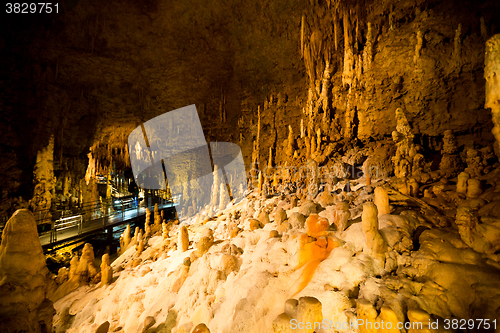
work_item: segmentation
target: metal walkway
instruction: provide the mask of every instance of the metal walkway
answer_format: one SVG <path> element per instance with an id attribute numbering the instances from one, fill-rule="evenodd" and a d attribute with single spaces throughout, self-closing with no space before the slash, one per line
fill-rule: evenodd
<path id="1" fill-rule="evenodd" d="M 165 200 L 160 197 L 151 196 L 147 198 L 147 202 L 143 202 L 138 205 L 132 200 L 112 199 L 113 200 L 90 202 L 76 209 L 61 209 L 54 211 L 38 211 L 34 213 L 37 224 L 39 229 L 40 241 L 44 251 L 53 250 L 69 244 L 85 240 L 95 236 L 97 234 L 102 234 L 105 230 L 110 240 L 114 231 L 117 232 L 123 228 L 115 228 L 128 223 L 139 222 L 144 223 L 147 206 L 151 212 L 151 222 L 154 222 L 154 207 L 156 202 L 160 211 L 164 209 L 166 219 L 175 215 L 175 207 L 178 203 L 180 196 L 176 196 L 171 200 Z M 0 236 L 7 221 L 7 218 L 0 222 Z M 116 201 L 120 201 L 117 205 Z"/>
<path id="2" fill-rule="evenodd" d="M 57 247 L 63 244 L 80 241 L 97 233 L 101 233 L 105 230 L 112 233 L 114 227 L 129 223 L 136 221 L 145 216 L 146 212 L 146 207 L 131 207 L 126 209 L 86 221 L 80 218 L 76 218 L 77 223 L 71 224 L 62 228 L 57 228 L 54 222 L 51 230 L 40 234 L 40 238 L 41 244 L 44 250 Z M 175 211 L 175 204 L 172 202 L 157 205 L 160 210 Z M 148 208 L 151 210 L 151 221 L 154 221 L 154 204 Z"/>

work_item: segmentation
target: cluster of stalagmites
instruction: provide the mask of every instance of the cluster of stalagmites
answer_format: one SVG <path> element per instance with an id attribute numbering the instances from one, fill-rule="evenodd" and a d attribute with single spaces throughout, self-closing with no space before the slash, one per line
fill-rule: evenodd
<path id="1" fill-rule="evenodd" d="M 56 288 L 50 296 L 51 299 L 55 301 L 63 297 L 80 286 L 90 284 L 96 284 L 100 282 L 102 286 L 108 285 L 113 282 L 113 271 L 110 263 L 109 254 L 104 254 L 101 261 L 100 272 L 95 262 L 94 251 L 92 245 L 88 243 L 86 243 L 83 248 L 80 256 L 75 255 L 71 260 L 69 269 L 65 267 L 60 268 L 57 275 L 54 280 L 56 284 Z"/>
<path id="2" fill-rule="evenodd" d="M 452 133 L 445 133 L 442 151 L 444 156 L 439 169 L 432 171 L 416 155 L 408 122 L 397 129 L 403 135 L 394 161 L 399 177 L 381 179 L 375 175 L 352 181 L 350 190 L 346 191 L 347 175 L 341 175 L 327 184 L 322 184 L 321 173 L 316 171 L 291 179 L 260 179 L 249 196 L 240 205 L 228 207 L 212 218 L 194 216 L 188 219 L 166 222 L 156 208 L 154 223 L 150 223 L 152 212 L 147 212 L 144 231 L 137 227 L 133 236 L 128 225 L 121 238 L 121 253 L 130 257 L 117 270 L 132 269 L 142 276 L 151 270 L 146 266 L 141 268 L 141 263 L 167 257 L 174 252 L 186 253 L 183 263 L 168 276 L 168 292 L 180 292 L 189 276 L 195 274 L 200 265 L 208 265 L 222 281 L 232 274 L 238 274 L 243 252 L 235 243 L 247 242 L 255 245 L 262 238 L 285 244 L 296 250 L 290 254 L 291 271 L 298 272 L 300 277 L 290 289 L 283 313 L 278 315 L 272 324 L 273 332 L 294 332 L 293 323 L 305 322 L 304 332 L 315 332 L 314 323 L 325 319 L 320 299 L 308 295 L 308 288 L 318 270 L 328 269 L 320 264 L 332 259 L 331 253 L 353 252 L 348 261 L 357 261 L 366 274 L 356 283 L 332 281 L 324 286 L 325 290 L 344 294 L 351 307 L 342 311 L 349 321 L 392 322 L 394 327 L 399 322 L 418 322 L 428 326 L 429 320 L 455 317 L 469 319 L 481 308 L 486 318 L 494 318 L 500 307 L 500 302 L 493 297 L 498 290 L 494 282 L 499 273 L 500 227 L 498 214 L 500 199 L 497 167 L 492 162 L 491 149 L 470 150 L 465 159 L 457 153 L 456 142 Z M 271 196 L 264 192 L 264 186 L 276 189 L 292 180 L 297 184 L 316 187 L 320 192 L 311 192 L 297 185 L 286 195 Z M 179 332 L 209 332 L 208 324 L 193 319 L 191 323 L 167 323 Z M 91 261 L 85 251 L 75 267 L 82 267 L 80 278 L 88 281 L 97 270 L 87 263 Z M 157 318 L 150 316 L 140 325 L 142 331 L 168 324 L 156 323 Z M 108 258 L 103 258 L 101 277 L 103 284 L 113 281 L 108 274 Z M 480 282 L 481 286 L 465 292 Z M 331 274 L 341 270 L 338 266 Z M 335 189 L 345 190 L 338 194 Z"/>

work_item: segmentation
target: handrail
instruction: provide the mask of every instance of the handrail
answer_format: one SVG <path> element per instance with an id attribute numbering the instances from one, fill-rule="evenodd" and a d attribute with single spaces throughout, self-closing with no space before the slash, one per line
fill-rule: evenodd
<path id="1" fill-rule="evenodd" d="M 82 215 L 78 215 L 74 216 L 62 218 L 61 218 L 52 223 L 51 234 L 51 243 L 57 241 L 57 231 L 63 230 L 74 227 L 74 226 L 78 226 L 78 234 L 81 234 L 82 231 L 83 217 Z M 62 222 L 60 221 L 68 221 L 66 222 L 60 223 Z"/>
<path id="2" fill-rule="evenodd" d="M 102 219 L 102 227 L 105 227 L 108 222 L 108 217 L 113 217 L 118 215 L 122 215 L 121 219 L 122 223 L 125 220 L 127 212 L 137 210 L 138 212 L 137 217 L 144 214 L 139 214 L 139 210 L 143 208 L 149 208 L 152 212 L 156 202 L 162 206 L 169 202 L 174 204 L 179 199 L 180 195 L 177 195 L 167 200 L 160 196 L 149 196 L 149 200 L 144 202 L 145 205 L 141 207 L 140 206 L 124 207 L 120 210 L 114 209 L 112 200 L 99 201 L 95 201 L 93 208 L 90 204 L 86 205 L 86 209 L 82 209 L 73 211 L 71 216 L 61 216 L 57 219 L 52 216 L 51 218 L 37 219 L 37 224 L 46 223 L 51 223 L 51 230 L 43 233 L 44 234 L 50 233 L 50 244 L 57 241 L 57 232 L 74 227 L 78 226 L 78 234 L 82 233 L 85 226 L 95 225 L 95 222 Z M 0 238 L 1 236 L 1 231 L 8 219 L 8 217 L 1 226 L 0 224 Z M 36 212 L 35 219 L 37 215 L 41 216 L 41 213 Z M 120 221 L 119 217 L 117 221 Z"/>

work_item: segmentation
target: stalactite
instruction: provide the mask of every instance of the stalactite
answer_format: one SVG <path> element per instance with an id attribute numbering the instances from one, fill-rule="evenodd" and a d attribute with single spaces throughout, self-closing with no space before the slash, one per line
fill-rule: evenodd
<path id="1" fill-rule="evenodd" d="M 347 97 L 346 109 L 345 116 L 345 120 L 344 137 L 347 138 L 351 138 L 352 134 L 352 125 L 354 118 L 354 113 L 355 111 L 353 106 L 351 105 L 353 104 L 351 100 L 352 100 L 353 93 L 352 92 L 352 88 L 350 88 Z"/>
<path id="2" fill-rule="evenodd" d="M 315 74 L 314 61 L 312 53 L 310 44 L 306 43 L 304 50 L 304 61 L 306 69 L 307 72 L 310 80 L 310 87 L 314 87 L 315 78 Z"/>
<path id="3" fill-rule="evenodd" d="M 315 61 L 319 61 L 323 48 L 323 36 L 320 30 L 316 29 L 311 35 L 310 40 L 310 45 L 311 51 Z M 311 65 L 314 66 L 314 63 Z"/>
<path id="4" fill-rule="evenodd" d="M 256 145 L 257 161 L 260 154 L 260 141 L 261 123 L 261 115 L 260 104 L 258 107 L 258 117 L 257 130 L 257 134 Z"/>
<path id="5" fill-rule="evenodd" d="M 304 41 L 305 23 L 305 16 L 303 13 L 301 21 L 301 58 L 305 57 L 304 56 Z"/>
<path id="6" fill-rule="evenodd" d="M 367 22 L 367 28 L 366 43 L 363 52 L 363 68 L 366 70 L 370 69 L 371 67 L 373 56 L 373 43 L 372 26 L 371 22 Z"/>
<path id="7" fill-rule="evenodd" d="M 337 52 L 338 48 L 338 45 L 340 29 L 339 26 L 339 21 L 337 9 L 335 9 L 333 15 L 334 33 L 334 39 L 335 49 Z"/>
<path id="8" fill-rule="evenodd" d="M 288 135 L 286 151 L 286 155 L 288 156 L 292 156 L 294 151 L 294 139 L 292 127 L 290 124 L 288 127 Z"/>
<path id="9" fill-rule="evenodd" d="M 344 36 L 344 70 L 342 76 L 342 81 L 343 85 L 349 85 L 352 83 L 354 62 L 354 56 L 351 38 L 351 29 L 350 22 L 349 13 L 348 9 L 344 9 L 343 12 Z"/>
<path id="10" fill-rule="evenodd" d="M 316 132 L 316 150 L 321 151 L 321 142 L 322 144 L 321 137 L 321 130 L 319 127 Z"/>
<path id="11" fill-rule="evenodd" d="M 484 18 L 485 17 L 481 17 L 480 20 L 480 29 L 482 38 L 486 40 L 488 38 L 488 34 L 487 29 Z"/>
<path id="12" fill-rule="evenodd" d="M 330 116 L 330 110 L 329 106 L 330 104 L 328 98 L 328 93 L 330 86 L 331 68 L 329 59 L 328 61 L 327 59 L 323 76 L 323 78 L 321 94 L 320 102 L 322 102 L 322 106 L 324 114 L 324 121 L 326 121 Z"/>
<path id="13" fill-rule="evenodd" d="M 363 69 L 362 65 L 363 63 L 362 56 L 363 55 L 359 54 L 356 60 L 355 72 L 356 74 L 356 81 L 359 82 L 361 81 L 361 78 Z"/>
<path id="14" fill-rule="evenodd" d="M 456 61 L 460 61 L 461 53 L 461 32 L 462 28 L 461 24 L 459 24 L 455 32 L 454 43 L 454 49 L 453 56 Z"/>
<path id="15" fill-rule="evenodd" d="M 359 12 L 356 8 L 356 20 L 355 37 L 355 43 L 356 49 L 358 49 L 358 45 L 360 40 L 360 35 L 359 37 L 360 32 L 359 25 Z"/>

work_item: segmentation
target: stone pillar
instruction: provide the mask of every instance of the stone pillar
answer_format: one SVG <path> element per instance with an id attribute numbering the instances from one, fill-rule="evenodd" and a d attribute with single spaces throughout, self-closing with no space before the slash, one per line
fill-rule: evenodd
<path id="1" fill-rule="evenodd" d="M 52 319 L 55 312 L 51 301 L 47 299 L 47 290 L 49 283 L 49 272 L 46 266 L 45 259 L 41 245 L 34 216 L 29 210 L 23 209 L 15 212 L 8 221 L 5 227 L 0 248 L 0 332 L 33 332 L 38 333 L 52 331 Z"/>
<path id="2" fill-rule="evenodd" d="M 37 153 L 36 163 L 34 169 L 34 180 L 36 184 L 33 197 L 30 201 L 30 205 L 35 213 L 42 211 L 42 217 L 50 220 L 51 216 L 49 210 L 51 208 L 52 200 L 56 179 L 54 176 L 53 165 L 54 143 L 54 137 L 52 136 L 49 141 L 48 145 Z"/>
<path id="3" fill-rule="evenodd" d="M 486 43 L 484 76 L 486 80 L 485 89 L 485 108 L 491 108 L 492 114 L 492 119 L 494 126 L 492 132 L 495 136 L 496 142 L 494 147 L 496 155 L 500 158 L 500 33 L 490 38 Z"/>

